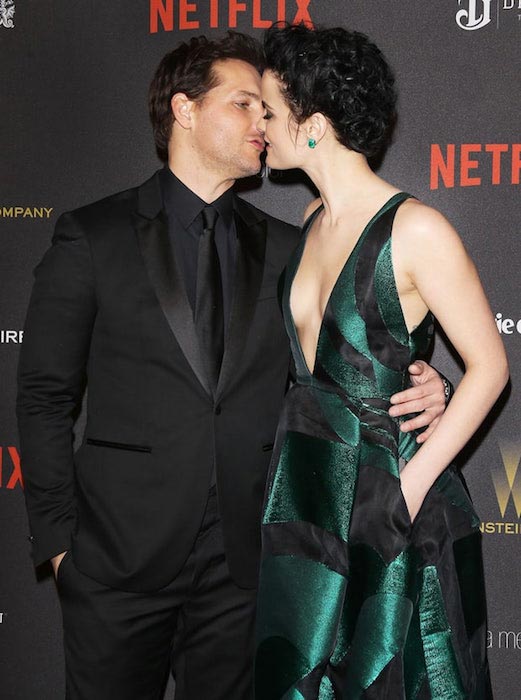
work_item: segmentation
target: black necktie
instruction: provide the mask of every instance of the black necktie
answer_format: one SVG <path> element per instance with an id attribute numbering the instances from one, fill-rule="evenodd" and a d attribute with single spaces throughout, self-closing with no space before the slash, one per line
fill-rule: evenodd
<path id="1" fill-rule="evenodd" d="M 195 313 L 195 325 L 207 371 L 208 376 L 213 393 L 216 389 L 222 362 L 224 343 L 223 297 L 220 266 L 217 249 L 215 242 L 215 225 L 218 215 L 217 209 L 210 205 L 206 205 L 202 211 L 203 230 L 200 236 L 198 251 L 196 300 Z"/>

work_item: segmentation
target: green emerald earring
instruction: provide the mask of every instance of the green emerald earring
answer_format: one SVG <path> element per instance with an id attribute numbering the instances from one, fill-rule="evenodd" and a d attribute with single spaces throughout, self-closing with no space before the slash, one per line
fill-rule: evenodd
<path id="1" fill-rule="evenodd" d="M 310 149 L 314 149 L 316 146 L 316 140 L 312 138 L 311 137 L 308 141 L 308 145 Z"/>

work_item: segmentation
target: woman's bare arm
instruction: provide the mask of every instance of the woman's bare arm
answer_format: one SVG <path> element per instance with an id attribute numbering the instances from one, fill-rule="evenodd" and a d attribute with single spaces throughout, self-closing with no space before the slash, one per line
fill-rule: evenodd
<path id="1" fill-rule="evenodd" d="M 429 489 L 436 479 L 460 451 L 480 425 L 500 394 L 508 379 L 508 368 L 506 355 L 476 269 L 456 232 L 441 214 L 419 203 L 410 203 L 396 219 L 392 245 L 398 288 L 406 317 L 412 324 L 429 308 L 434 314 L 465 364 L 465 374 L 433 434 L 404 468 L 401 475 L 403 492 L 412 518 L 416 515 Z"/>

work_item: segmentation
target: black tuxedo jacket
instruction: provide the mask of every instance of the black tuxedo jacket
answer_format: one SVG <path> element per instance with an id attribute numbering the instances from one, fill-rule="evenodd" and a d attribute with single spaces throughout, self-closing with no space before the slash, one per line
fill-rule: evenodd
<path id="1" fill-rule="evenodd" d="M 260 518 L 266 475 L 279 411 L 287 381 L 289 350 L 277 300 L 277 282 L 298 237 L 298 229 L 271 217 L 236 197 L 234 202 L 238 240 L 235 293 L 216 398 L 211 396 L 195 333 L 192 312 L 179 275 L 170 243 L 157 174 L 142 185 L 64 215 L 57 222 L 53 243 L 38 267 L 26 321 L 19 370 L 18 415 L 25 491 L 36 565 L 71 547 L 77 568 L 96 580 L 124 590 L 142 591 L 159 589 L 174 579 L 187 557 L 201 524 L 214 463 L 228 563 L 237 585 L 255 587 L 260 545 Z M 77 452 L 73 453 L 73 424 L 87 383 L 87 420 L 84 438 Z"/>

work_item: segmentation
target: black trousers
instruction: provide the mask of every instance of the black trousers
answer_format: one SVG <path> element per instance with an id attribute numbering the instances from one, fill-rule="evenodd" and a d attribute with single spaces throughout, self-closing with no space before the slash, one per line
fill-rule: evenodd
<path id="1" fill-rule="evenodd" d="M 176 700 L 253 700 L 252 680 L 256 591 L 238 588 L 230 577 L 225 556 L 216 494 L 212 488 L 198 537 L 182 571 L 170 585 L 155 593 L 133 593 L 112 589 L 97 582 L 80 572 L 74 565 L 73 555 L 67 554 L 58 569 L 57 584 L 62 608 L 66 670 L 66 699 L 71 700 L 161 700 L 170 670 L 176 682 Z"/>

